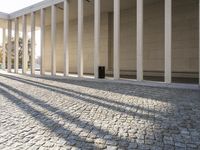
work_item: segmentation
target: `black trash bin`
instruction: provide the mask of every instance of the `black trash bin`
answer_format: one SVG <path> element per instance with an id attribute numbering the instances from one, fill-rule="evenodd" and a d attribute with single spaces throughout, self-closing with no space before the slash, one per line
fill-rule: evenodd
<path id="1" fill-rule="evenodd" d="M 98 78 L 103 79 L 105 78 L 105 66 L 99 66 L 98 69 Z"/>

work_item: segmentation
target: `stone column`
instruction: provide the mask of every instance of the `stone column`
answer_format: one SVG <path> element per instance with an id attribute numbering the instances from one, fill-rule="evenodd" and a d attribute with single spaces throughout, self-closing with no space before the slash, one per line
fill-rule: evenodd
<path id="1" fill-rule="evenodd" d="M 138 81 L 142 81 L 143 79 L 143 0 L 137 0 L 137 51 L 136 49 L 137 57 L 137 79 Z"/>
<path id="2" fill-rule="evenodd" d="M 83 75 L 83 12 L 84 14 L 83 9 L 83 0 L 78 0 L 78 40 L 77 55 L 77 67 L 78 77 L 82 77 Z"/>
<path id="3" fill-rule="evenodd" d="M 57 6 L 53 5 L 51 7 L 51 75 L 54 75 L 52 76 L 56 75 L 56 7 Z"/>
<path id="4" fill-rule="evenodd" d="M 114 69 L 113 67 L 114 71 L 113 69 L 114 73 L 114 79 L 119 79 L 120 77 L 120 55 L 119 57 L 120 53 L 120 0 L 114 0 L 114 47 L 113 45 L 114 49 L 114 59 L 113 57 L 114 61 L 113 63 Z"/>
<path id="5" fill-rule="evenodd" d="M 27 16 L 25 15 L 24 14 L 22 18 L 23 26 L 23 52 L 22 56 L 23 54 L 22 59 L 22 73 L 25 74 L 26 74 L 27 68 L 28 67 L 27 64 L 27 55 L 28 51 L 27 36 Z"/>
<path id="6" fill-rule="evenodd" d="M 165 82 L 167 83 L 171 83 L 171 53 L 172 45 L 171 47 L 172 39 L 172 0 L 165 0 Z"/>
<path id="7" fill-rule="evenodd" d="M 199 86 L 200 84 L 200 0 L 199 1 Z"/>
<path id="8" fill-rule="evenodd" d="M 10 74 L 11 70 L 11 60 L 12 46 L 11 35 L 12 37 L 12 20 L 8 20 L 8 44 L 7 59 L 7 70 Z"/>
<path id="9" fill-rule="evenodd" d="M 3 31 L 2 40 L 2 47 L 3 53 L 2 58 L 3 56 L 2 61 L 2 69 L 5 70 L 6 68 L 6 50 L 5 46 L 6 36 L 6 30 L 4 27 L 3 29 L 2 33 Z"/>
<path id="10" fill-rule="evenodd" d="M 35 73 L 35 12 L 32 12 L 31 15 L 31 74 L 34 75 Z"/>
<path id="11" fill-rule="evenodd" d="M 64 22 L 64 76 L 68 76 L 69 74 L 69 0 L 64 0 L 64 20 L 63 18 Z"/>
<path id="12" fill-rule="evenodd" d="M 15 18 L 15 62 L 14 60 L 15 65 L 14 63 L 15 73 L 18 73 L 19 55 L 18 50 L 19 52 L 19 18 Z"/>
<path id="13" fill-rule="evenodd" d="M 99 55 L 100 47 L 100 0 L 95 0 L 94 3 L 94 74 L 95 78 L 98 78 L 98 69 L 100 57 Z"/>
<path id="14" fill-rule="evenodd" d="M 40 11 L 40 15 L 41 15 L 40 19 L 42 20 L 40 20 L 41 26 L 41 54 L 40 58 L 41 56 L 40 64 L 41 62 L 40 67 L 40 75 L 44 75 L 45 73 L 45 67 L 44 69 L 45 65 L 44 67 L 45 60 L 45 56 L 44 58 L 45 51 L 44 53 L 45 49 L 45 11 L 43 7 Z"/>

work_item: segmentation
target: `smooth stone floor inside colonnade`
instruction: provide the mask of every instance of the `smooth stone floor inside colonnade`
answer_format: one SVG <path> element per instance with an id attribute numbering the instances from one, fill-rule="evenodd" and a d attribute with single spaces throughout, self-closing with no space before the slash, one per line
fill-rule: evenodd
<path id="1" fill-rule="evenodd" d="M 180 77 L 179 77 L 172 77 L 172 83 L 177 84 L 189 84 L 194 86 L 199 84 L 199 79 L 197 78 Z M 144 81 L 151 82 L 155 82 L 164 83 L 164 77 L 162 76 L 144 76 Z M 125 80 L 131 81 L 135 82 L 136 80 L 136 76 L 134 75 L 120 75 L 120 79 Z M 83 78 L 84 77 L 86 79 L 94 79 L 94 75 L 92 74 L 84 74 Z M 112 80 L 114 80 L 113 75 L 111 74 L 106 74 L 106 75 L 105 79 Z M 67 76 L 74 78 L 78 77 L 77 73 L 71 73 Z M 59 72 L 57 72 L 55 76 L 52 77 L 63 77 L 64 75 L 63 73 Z M 38 68 L 36 71 L 35 69 L 35 75 L 40 75 L 40 72 Z M 51 72 L 45 72 L 45 75 L 51 77 Z M 31 71 L 29 69 L 26 73 L 27 75 L 31 75 Z M 18 69 L 18 73 L 21 74 L 22 74 L 22 69 Z M 11 71 L 13 73 L 15 72 L 13 68 Z"/>
<path id="2" fill-rule="evenodd" d="M 54 150 L 61 149 L 121 149 L 135 149 L 146 150 L 144 149 L 166 150 L 181 149 L 196 150 L 200 149 L 200 90 L 150 87 L 139 85 L 85 81 L 69 79 L 53 79 L 47 78 L 31 77 L 13 74 L 0 73 L 0 149 L 16 150 L 17 149 L 50 149 Z"/>

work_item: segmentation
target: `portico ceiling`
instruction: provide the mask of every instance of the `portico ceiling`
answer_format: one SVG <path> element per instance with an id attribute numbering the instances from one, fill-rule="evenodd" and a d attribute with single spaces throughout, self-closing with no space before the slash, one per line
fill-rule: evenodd
<path id="1" fill-rule="evenodd" d="M 87 0 L 84 1 L 84 16 L 88 16 L 93 15 L 94 11 L 94 0 L 85 1 Z M 113 10 L 113 0 L 101 0 L 101 12 L 112 12 Z M 23 8 L 17 11 L 11 13 L 10 16 L 12 16 L 16 13 L 17 14 L 20 12 L 27 12 L 29 8 L 30 9 L 34 7 L 32 6 L 39 6 L 40 3 L 35 4 L 36 2 L 40 2 L 42 1 L 41 6 L 44 1 L 44 3 L 48 1 L 51 2 L 50 0 L 35 0 L 31 0 L 33 5 L 26 8 L 24 8 L 23 7 L 24 5 L 19 6 L 19 8 Z M 70 0 L 70 20 L 76 19 L 77 17 L 77 6 L 78 1 L 76 0 Z M 121 10 L 125 9 L 132 8 L 136 7 L 136 0 L 121 0 Z M 63 20 L 63 3 L 58 3 L 60 4 L 57 4 L 58 9 L 57 10 L 57 22 L 62 22 Z M 52 8 L 48 7 L 46 9 L 46 25 L 50 25 L 51 21 L 51 9 Z M 144 0 L 144 5 L 154 3 L 160 1 L 164 1 L 162 0 Z M 39 26 L 39 20 L 40 17 L 39 8 L 37 12 L 36 10 L 36 21 L 36 26 Z M 7 26 L 7 23 L 4 21 L 0 21 L 1 25 L 0 26 Z M 28 24 L 30 24 L 30 14 L 28 14 Z M 28 1 L 26 0 L 19 0 L 19 4 L 18 5 L 20 4 L 20 1 Z M 13 3 L 13 0 L 9 0 L 7 1 L 12 1 Z M 20 19 L 21 21 L 21 16 Z"/>
<path id="2" fill-rule="evenodd" d="M 84 3 L 84 16 L 90 16 L 94 14 L 94 0 L 89 0 L 89 2 L 85 0 Z M 77 13 L 78 11 L 78 1 L 76 0 L 70 0 L 70 20 L 76 19 L 78 15 Z M 113 12 L 113 0 L 101 0 L 101 12 Z M 121 0 L 121 4 L 120 9 L 122 10 L 136 7 L 136 0 Z M 57 22 L 62 22 L 63 20 L 63 13 L 62 8 L 63 10 L 63 4 L 61 3 L 60 2 L 57 6 Z M 50 25 L 51 21 L 51 9 L 50 7 L 46 9 L 46 25 Z M 144 0 L 144 5 L 155 3 L 159 1 L 164 1 L 162 0 Z M 39 11 L 37 15 L 39 18 Z"/>
<path id="3" fill-rule="evenodd" d="M 44 0 L 15 0 L 17 1 L 9 0 L 0 0 L 1 5 L 0 6 L 0 12 L 6 13 L 9 14 L 24 8 L 37 3 L 42 1 Z"/>

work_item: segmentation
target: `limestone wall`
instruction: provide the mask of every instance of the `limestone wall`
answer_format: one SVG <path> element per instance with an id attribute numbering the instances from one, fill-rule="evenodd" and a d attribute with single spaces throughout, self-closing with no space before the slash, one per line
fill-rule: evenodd
<path id="1" fill-rule="evenodd" d="M 173 72 L 192 73 L 198 73 L 198 0 L 173 0 L 173 17 L 172 58 L 172 68 Z M 162 74 L 164 70 L 164 1 L 162 0 L 161 1 L 144 6 L 144 71 L 157 72 Z M 135 74 L 136 66 L 136 8 L 121 10 L 121 34 L 120 65 L 121 74 L 127 73 L 128 74 Z M 113 62 L 112 58 L 113 52 L 113 27 L 112 20 L 113 14 L 112 13 L 101 13 L 101 44 L 100 57 L 101 65 L 105 65 L 107 70 L 112 70 Z M 84 48 L 83 52 L 84 56 L 84 73 L 88 73 L 93 74 L 93 49 L 94 21 L 93 16 L 84 17 Z M 70 61 L 70 72 L 76 72 L 76 62 L 77 40 L 77 20 L 70 20 L 70 47 L 69 51 Z M 57 69 L 58 72 L 63 72 L 64 57 L 63 54 L 63 22 L 57 24 L 57 47 L 56 51 Z M 50 72 L 50 60 L 51 56 L 50 41 L 51 43 L 50 34 L 50 26 L 47 26 L 46 31 L 46 70 Z M 181 76 L 183 75 L 179 74 L 177 75 Z"/>

